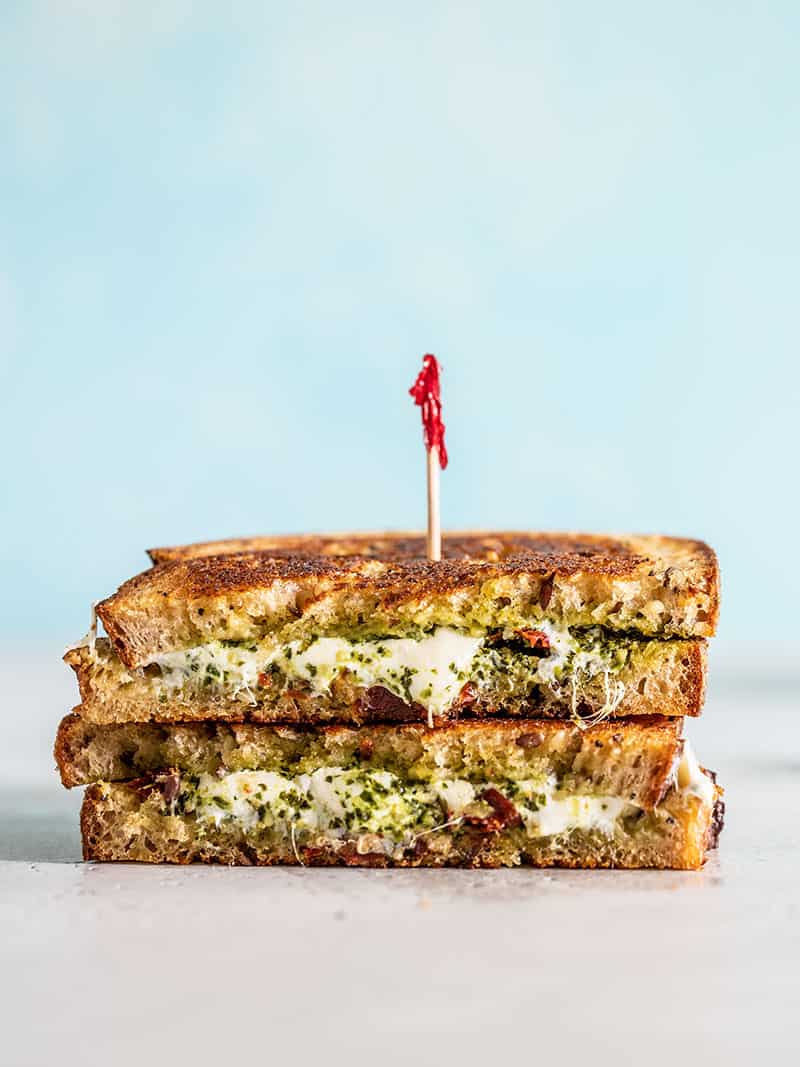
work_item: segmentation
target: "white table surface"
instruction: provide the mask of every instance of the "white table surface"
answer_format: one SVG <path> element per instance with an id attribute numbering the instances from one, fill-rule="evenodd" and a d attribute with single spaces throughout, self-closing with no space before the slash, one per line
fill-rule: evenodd
<path id="1" fill-rule="evenodd" d="M 703 763 L 718 770 L 727 792 L 728 820 L 719 852 L 700 873 L 512 871 L 493 872 L 207 869 L 81 864 L 79 860 L 78 791 L 64 792 L 54 778 L 49 750 L 57 720 L 74 699 L 70 679 L 54 658 L 16 654 L 1 663 L 10 736 L 0 757 L 0 993 L 0 1062 L 11 1067 L 30 1065 L 227 1064 L 242 1056 L 261 1062 L 467 1063 L 543 1060 L 548 1063 L 671 1064 L 711 1056 L 714 1063 L 753 1064 L 772 1053 L 788 1064 L 800 1051 L 800 728 L 797 675 L 791 658 L 767 681 L 738 677 L 734 661 L 713 682 L 705 716 L 688 730 Z"/>

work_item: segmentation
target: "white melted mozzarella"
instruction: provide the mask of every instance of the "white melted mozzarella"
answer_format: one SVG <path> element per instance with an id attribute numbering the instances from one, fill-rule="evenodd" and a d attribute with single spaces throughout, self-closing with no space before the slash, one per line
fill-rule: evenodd
<path id="1" fill-rule="evenodd" d="M 399 638 L 365 641 L 351 641 L 335 637 L 317 638 L 305 651 L 297 641 L 279 651 L 274 660 L 288 675 L 305 680 L 316 694 L 326 692 L 335 674 L 346 668 L 360 685 L 366 687 L 381 685 L 408 702 L 420 704 L 432 713 L 440 713 L 452 704 L 459 694 L 465 676 L 484 638 L 465 635 L 441 626 L 422 639 Z"/>
<path id="2" fill-rule="evenodd" d="M 614 833 L 616 823 L 620 816 L 633 807 L 625 801 L 612 797 L 578 796 L 556 797 L 555 782 L 551 779 L 545 782 L 529 780 L 514 781 L 514 804 L 520 815 L 530 836 L 541 837 L 557 835 L 576 829 L 597 829 L 610 836 Z M 458 817 L 468 805 L 474 802 L 478 795 L 474 786 L 465 780 L 446 779 L 434 784 L 434 789 L 453 817 Z M 503 794 L 503 784 L 494 786 Z"/>
<path id="3" fill-rule="evenodd" d="M 544 804 L 531 813 L 523 804 L 518 805 L 523 820 L 532 836 L 543 837 L 558 835 L 573 830 L 597 830 L 608 836 L 613 836 L 619 817 L 635 808 L 618 797 L 575 795 L 559 799 L 548 796 Z"/>
<path id="4" fill-rule="evenodd" d="M 678 766 L 676 777 L 677 788 L 682 792 L 697 796 L 708 806 L 714 803 L 716 793 L 714 784 L 710 777 L 703 771 L 688 740 L 685 739 L 681 760 Z"/>
<path id="5" fill-rule="evenodd" d="M 559 627 L 548 621 L 544 620 L 536 623 L 536 629 L 546 634 L 549 644 L 549 654 L 539 661 L 537 673 L 540 680 L 545 683 L 555 684 L 557 680 L 556 672 L 562 670 L 571 654 L 577 650 L 577 643 L 566 628 Z M 513 630 L 503 636 L 514 637 Z"/>
<path id="6" fill-rule="evenodd" d="M 415 832 L 429 832 L 445 824 L 457 822 L 488 786 L 477 786 L 463 779 L 446 778 L 430 783 L 409 784 L 388 771 L 345 770 L 336 766 L 291 778 L 271 772 L 246 771 L 229 773 L 220 778 L 207 774 L 202 775 L 187 807 L 201 820 L 219 825 L 228 816 L 250 830 L 261 824 L 279 828 L 284 832 L 323 831 L 332 836 L 343 836 L 346 832 L 379 834 L 396 843 L 412 841 Z M 523 780 L 514 783 L 514 803 L 530 837 L 556 836 L 577 829 L 593 829 L 612 837 L 620 816 L 636 809 L 625 801 L 612 796 L 556 796 L 552 781 Z M 492 786 L 503 793 L 503 783 Z"/>
<path id="7" fill-rule="evenodd" d="M 341 637 L 319 637 L 306 644 L 298 640 L 279 645 L 273 637 L 254 644 L 213 641 L 187 650 L 168 652 L 151 661 L 160 668 L 162 683 L 171 693 L 189 684 L 223 690 L 242 701 L 256 702 L 256 692 L 270 669 L 278 670 L 287 683 L 300 682 L 316 695 L 327 694 L 334 679 L 344 670 L 361 687 L 382 686 L 406 703 L 417 703 L 427 710 L 430 721 L 453 705 L 477 665 L 484 665 L 477 675 L 489 681 L 492 670 L 503 670 L 502 666 L 488 666 L 479 656 L 486 644 L 486 635 L 474 636 L 446 627 L 440 627 L 418 638 L 389 637 L 356 641 Z M 607 700 L 602 713 L 613 711 L 624 695 L 624 684 L 612 680 L 610 666 L 602 651 L 582 649 L 568 629 L 544 620 L 535 627 L 548 637 L 548 653 L 528 662 L 534 666 L 529 680 L 557 688 L 565 679 L 565 668 L 572 688 L 573 712 L 577 703 L 580 678 L 604 674 Z M 516 639 L 511 629 L 502 635 L 508 640 Z"/>
<path id="8" fill-rule="evenodd" d="M 401 838 L 411 832 L 420 819 L 420 812 L 434 803 L 435 795 L 429 787 L 423 785 L 401 788 L 398 777 L 387 771 L 346 770 L 338 767 L 323 767 L 311 773 L 290 778 L 273 772 L 247 771 L 229 773 L 219 778 L 209 774 L 201 775 L 186 810 L 194 811 L 201 821 L 211 821 L 217 826 L 229 816 L 249 830 L 260 823 L 287 831 L 289 825 L 298 831 L 324 831 L 334 836 L 341 836 L 348 830 L 360 833 L 379 833 Z"/>
<path id="9" fill-rule="evenodd" d="M 160 668 L 162 682 L 170 689 L 180 689 L 188 682 L 209 679 L 219 686 L 226 686 L 236 695 L 242 691 L 251 693 L 256 687 L 259 674 L 269 662 L 272 654 L 265 646 L 250 647 L 238 645 L 228 645 L 218 641 L 214 642 L 184 650 L 166 653 L 151 661 Z"/>
<path id="10" fill-rule="evenodd" d="M 152 661 L 160 668 L 164 684 L 171 690 L 192 682 L 211 682 L 214 686 L 225 687 L 237 695 L 243 692 L 252 696 L 261 673 L 274 664 L 288 679 L 302 681 L 316 694 L 327 693 L 334 678 L 342 671 L 348 670 L 360 686 L 368 687 L 380 685 L 407 702 L 420 704 L 433 715 L 442 712 L 456 700 L 483 638 L 466 635 L 442 626 L 421 639 L 395 638 L 354 641 L 337 637 L 319 637 L 305 647 L 299 640 L 285 644 L 231 645 L 216 641 L 186 650 L 166 653 Z"/>
<path id="11" fill-rule="evenodd" d="M 475 801 L 476 795 L 475 787 L 470 782 L 460 779 L 446 779 L 432 783 L 432 788 L 448 816 L 459 817 L 467 806 Z"/>
<path id="12" fill-rule="evenodd" d="M 595 830 L 612 837 L 621 818 L 636 811 L 636 806 L 617 796 L 560 795 L 554 779 L 475 784 L 461 778 L 441 778 L 428 783 L 411 783 L 386 770 L 348 769 L 332 766 L 292 777 L 266 771 L 239 771 L 218 776 L 203 774 L 188 797 L 185 810 L 194 812 L 199 820 L 219 824 L 229 817 L 250 831 L 260 825 L 277 827 L 287 834 L 292 826 L 296 831 L 323 831 L 335 837 L 350 833 L 383 835 L 387 841 L 407 844 L 418 832 L 427 832 L 460 819 L 471 805 L 479 801 L 485 789 L 492 788 L 512 797 L 529 837 L 557 836 L 575 830 Z M 713 805 L 716 787 L 700 765 L 687 741 L 676 774 L 675 786 L 681 793 L 698 796 L 705 806 Z"/>
<path id="13" fill-rule="evenodd" d="M 259 820 L 258 809 L 261 804 L 271 807 L 277 806 L 281 794 L 292 793 L 293 781 L 274 772 L 236 772 L 217 778 L 206 773 L 201 776 L 197 792 L 198 813 L 202 809 L 203 816 L 218 826 L 225 817 L 230 816 L 248 829 L 255 827 Z"/>

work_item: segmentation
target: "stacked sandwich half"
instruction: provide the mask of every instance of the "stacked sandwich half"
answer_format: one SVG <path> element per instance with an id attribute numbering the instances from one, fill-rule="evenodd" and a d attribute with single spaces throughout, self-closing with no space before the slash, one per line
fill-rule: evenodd
<path id="1" fill-rule="evenodd" d="M 440 564 L 426 560 L 422 538 L 406 535 L 283 538 L 220 542 L 151 551 L 153 565 L 96 608 L 108 637 L 91 634 L 64 657 L 78 676 L 82 703 L 60 725 L 55 754 L 65 786 L 87 785 L 81 820 L 86 859 L 134 861 L 438 866 L 701 867 L 721 828 L 721 791 L 682 738 L 684 718 L 700 714 L 705 690 L 706 638 L 714 632 L 718 610 L 718 572 L 714 553 L 703 543 L 656 537 L 500 533 L 446 536 Z"/>

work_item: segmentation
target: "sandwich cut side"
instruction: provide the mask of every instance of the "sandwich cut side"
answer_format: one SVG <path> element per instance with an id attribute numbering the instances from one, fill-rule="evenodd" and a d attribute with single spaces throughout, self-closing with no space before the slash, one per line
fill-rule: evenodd
<path id="1" fill-rule="evenodd" d="M 608 635 L 598 629 L 575 634 L 544 622 L 537 629 L 478 636 L 442 629 L 411 638 L 330 636 L 302 641 L 218 641 L 162 655 L 144 667 L 127 669 L 106 639 L 69 650 L 64 659 L 77 673 L 84 717 L 96 722 L 217 720 L 264 722 L 445 722 L 466 717 L 518 716 L 600 718 L 650 714 L 698 716 L 702 707 L 705 688 L 706 643 L 701 639 L 660 641 Z"/>
<path id="2" fill-rule="evenodd" d="M 714 553 L 700 542 L 650 537 L 616 539 L 552 534 L 463 534 L 444 538 L 445 560 L 436 566 L 416 557 L 417 540 L 404 535 L 282 539 L 153 550 L 156 566 L 129 582 L 97 607 L 110 641 L 87 641 L 65 657 L 78 675 L 85 715 L 95 721 L 155 721 L 215 717 L 231 721 L 350 722 L 437 720 L 498 715 L 604 717 L 643 714 L 698 715 L 704 698 L 705 636 L 715 627 L 718 583 Z"/>
<path id="3" fill-rule="evenodd" d="M 56 752 L 67 784 L 96 781 L 87 792 L 83 816 L 87 859 L 372 865 L 548 865 L 698 867 L 714 844 L 721 817 L 720 791 L 680 736 L 680 721 L 664 719 L 605 723 L 586 729 L 550 720 L 462 724 L 430 730 L 420 726 L 330 727 L 300 731 L 289 727 L 205 725 L 92 726 L 72 715 L 62 723 Z"/>
<path id="4" fill-rule="evenodd" d="M 705 693 L 707 639 L 716 632 L 720 579 L 714 552 L 701 541 L 655 536 L 473 531 L 443 535 L 441 563 L 425 559 L 425 538 L 407 532 L 249 538 L 150 550 L 153 566 L 98 604 L 89 635 L 64 655 L 77 678 L 82 703 L 60 725 L 54 753 L 64 785 L 86 787 L 81 822 L 86 859 L 184 863 L 495 867 L 516 865 L 698 869 L 716 843 L 722 823 L 722 791 L 682 737 L 684 718 L 700 715 Z"/>
<path id="5" fill-rule="evenodd" d="M 272 548 L 207 555 L 177 555 L 164 559 L 168 550 L 153 550 L 160 563 L 123 585 L 118 592 L 98 605 L 97 612 L 120 658 L 127 668 L 146 665 L 165 653 L 203 646 L 216 640 L 250 642 L 276 635 L 283 644 L 334 634 L 411 637 L 445 627 L 466 635 L 516 632 L 547 622 L 564 629 L 591 629 L 653 637 L 707 637 L 714 633 L 718 609 L 718 574 L 715 553 L 701 542 L 655 537 L 600 538 L 589 535 L 527 534 L 446 535 L 441 564 L 421 558 L 419 539 L 393 535 L 310 539 L 305 553 L 297 539 L 275 540 Z"/>

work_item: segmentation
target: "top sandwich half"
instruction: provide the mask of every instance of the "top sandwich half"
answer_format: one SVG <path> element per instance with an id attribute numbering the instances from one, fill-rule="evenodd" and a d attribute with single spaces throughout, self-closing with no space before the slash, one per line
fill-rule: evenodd
<path id="1" fill-rule="evenodd" d="M 704 678 L 705 637 L 714 633 L 718 611 L 718 571 L 715 553 L 702 542 L 662 537 L 502 532 L 445 535 L 441 563 L 426 560 L 423 537 L 411 534 L 363 534 L 234 540 L 151 550 L 154 567 L 125 584 L 96 609 L 110 640 L 73 649 L 66 657 L 78 673 L 85 706 L 106 689 L 107 720 L 210 717 L 303 721 L 297 706 L 305 701 L 312 719 L 324 708 L 345 721 L 437 717 L 481 707 L 498 713 L 561 714 L 552 707 L 608 713 L 698 714 Z M 130 697 L 126 711 L 116 697 L 127 685 Z"/>

